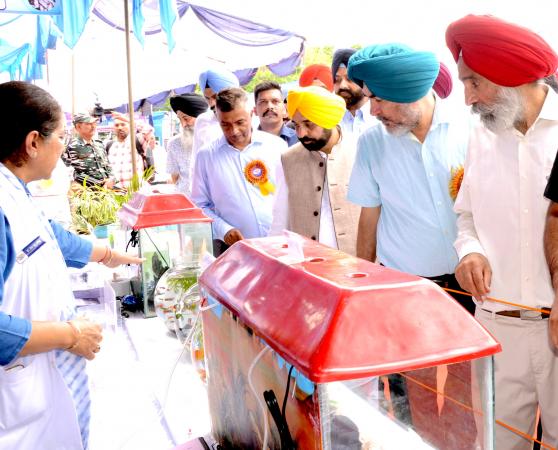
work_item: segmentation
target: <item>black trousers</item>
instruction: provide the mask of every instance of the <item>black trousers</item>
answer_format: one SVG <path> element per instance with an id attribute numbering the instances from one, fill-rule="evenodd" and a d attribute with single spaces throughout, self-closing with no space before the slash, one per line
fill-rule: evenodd
<path id="1" fill-rule="evenodd" d="M 465 292 L 460 286 L 456 279 L 454 274 L 445 274 L 440 276 L 430 277 L 424 277 L 434 282 L 443 288 L 462 291 Z M 476 306 L 470 295 L 460 294 L 452 292 L 446 292 L 450 295 L 462 306 L 472 315 L 474 316 Z M 381 262 L 380 265 L 385 266 Z"/>
<path id="2" fill-rule="evenodd" d="M 439 285 L 440 287 L 455 290 L 464 291 L 460 286 L 456 279 L 454 274 L 447 274 L 434 277 L 424 277 L 429 279 Z M 452 292 L 447 292 L 451 296 L 471 314 L 474 315 L 475 311 L 475 304 L 470 295 L 459 294 Z"/>
<path id="3" fill-rule="evenodd" d="M 218 257 L 227 250 L 230 246 L 225 243 L 224 241 L 217 239 L 213 239 L 213 256 Z"/>

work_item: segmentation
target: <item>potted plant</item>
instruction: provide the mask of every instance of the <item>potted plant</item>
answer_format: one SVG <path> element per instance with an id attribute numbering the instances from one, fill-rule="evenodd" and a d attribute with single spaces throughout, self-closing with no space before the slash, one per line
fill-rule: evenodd
<path id="1" fill-rule="evenodd" d="M 85 182 L 73 189 L 71 196 L 72 218 L 73 225 L 77 232 L 88 234 L 92 232 L 99 238 L 106 237 L 106 233 L 107 225 L 116 222 L 117 218 L 116 213 L 120 206 L 114 191 L 100 186 L 86 186 Z"/>
<path id="2" fill-rule="evenodd" d="M 144 182 L 152 176 L 154 170 L 150 167 L 139 176 L 136 174 L 131 180 L 126 190 L 118 189 L 108 189 L 97 185 L 87 186 L 86 179 L 84 179 L 83 184 L 79 185 L 72 189 L 70 200 L 72 212 L 72 223 L 75 230 L 79 233 L 88 234 L 93 233 L 99 238 L 107 238 L 107 226 L 117 221 L 117 217 L 116 213 L 122 205 L 132 197 L 133 193 L 140 189 Z"/>

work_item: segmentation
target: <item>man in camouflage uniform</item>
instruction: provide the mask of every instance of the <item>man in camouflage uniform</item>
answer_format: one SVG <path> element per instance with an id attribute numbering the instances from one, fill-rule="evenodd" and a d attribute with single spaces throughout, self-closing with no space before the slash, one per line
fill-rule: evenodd
<path id="1" fill-rule="evenodd" d="M 74 116 L 73 122 L 76 132 L 76 137 L 71 140 L 62 157 L 65 164 L 74 168 L 74 180 L 81 185 L 85 179 L 88 186 L 95 185 L 111 188 L 114 186 L 114 180 L 112 176 L 112 170 L 105 150 L 101 141 L 94 139 L 97 123 L 97 119 L 86 113 L 79 113 Z"/>

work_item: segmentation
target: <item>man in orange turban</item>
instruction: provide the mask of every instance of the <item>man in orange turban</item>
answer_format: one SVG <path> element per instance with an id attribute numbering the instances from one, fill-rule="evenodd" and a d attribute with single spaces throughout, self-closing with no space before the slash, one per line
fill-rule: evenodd
<path id="1" fill-rule="evenodd" d="M 270 235 L 276 235 L 287 229 L 354 255 L 356 251 L 356 236 L 359 208 L 346 200 L 347 184 L 356 151 L 356 143 L 351 134 L 343 135 L 339 124 L 345 113 L 345 100 L 321 87 L 311 86 L 290 90 L 287 99 L 287 110 L 295 126 L 299 141 L 281 156 L 281 166 L 276 171 L 277 189 Z"/>
<path id="2" fill-rule="evenodd" d="M 305 68 L 302 72 L 299 79 L 299 86 L 302 87 L 315 86 L 319 86 L 324 88 L 333 93 L 333 78 L 329 67 L 321 64 L 314 64 Z"/>
<path id="3" fill-rule="evenodd" d="M 541 411 L 544 443 L 558 448 L 558 386 L 556 382 L 558 371 L 558 306 L 545 259 L 545 249 L 549 257 L 551 273 L 558 273 L 558 243 L 556 238 L 546 240 L 547 248 L 542 247 L 548 203 L 543 194 L 556 152 L 558 141 L 558 96 L 548 84 L 558 66 L 558 56 L 542 38 L 530 30 L 494 17 L 469 15 L 451 24 L 446 31 L 446 42 L 457 63 L 459 76 L 465 87 L 465 101 L 480 118 L 482 123 L 471 133 L 463 181 L 455 205 L 458 216 L 458 234 L 455 245 L 460 261 L 456 270 L 456 277 L 463 288 L 472 293 L 477 302 L 476 317 L 502 344 L 503 351 L 495 357 L 496 419 L 521 432 L 522 436 L 503 426 L 496 426 L 496 449 L 530 449 L 533 442 L 523 436 L 533 436 L 537 406 Z M 556 237 L 558 225 L 551 223 L 547 232 Z M 506 300 L 520 306 L 503 305 L 492 298 Z M 542 312 L 545 308 L 552 308 L 550 315 Z"/>

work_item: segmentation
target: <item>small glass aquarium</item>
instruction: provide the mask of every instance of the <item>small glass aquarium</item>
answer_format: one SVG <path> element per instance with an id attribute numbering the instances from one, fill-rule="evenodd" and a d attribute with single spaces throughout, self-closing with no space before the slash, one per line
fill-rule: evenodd
<path id="1" fill-rule="evenodd" d="M 200 261 L 205 252 L 212 253 L 212 239 L 211 220 L 184 195 L 180 193 L 150 193 L 138 192 L 118 213 L 121 222 L 133 230 L 135 241 L 139 248 L 139 256 L 146 259 L 140 267 L 139 279 L 139 293 L 134 293 L 142 299 L 145 316 L 152 317 L 156 315 L 156 307 L 157 285 L 166 273 L 164 288 L 165 292 L 160 298 L 159 304 L 162 309 L 172 302 L 170 297 L 174 288 L 188 288 L 185 283 L 195 284 L 199 273 Z M 162 283 L 160 291 L 164 290 Z"/>
<path id="2" fill-rule="evenodd" d="M 194 325 L 199 309 L 199 300 L 198 279 L 200 272 L 199 264 L 190 259 L 174 261 L 173 267 L 166 271 L 157 283 L 154 294 L 155 310 L 158 317 L 162 319 L 169 330 L 177 334 L 177 336 L 182 342 L 186 338 L 189 331 Z"/>

